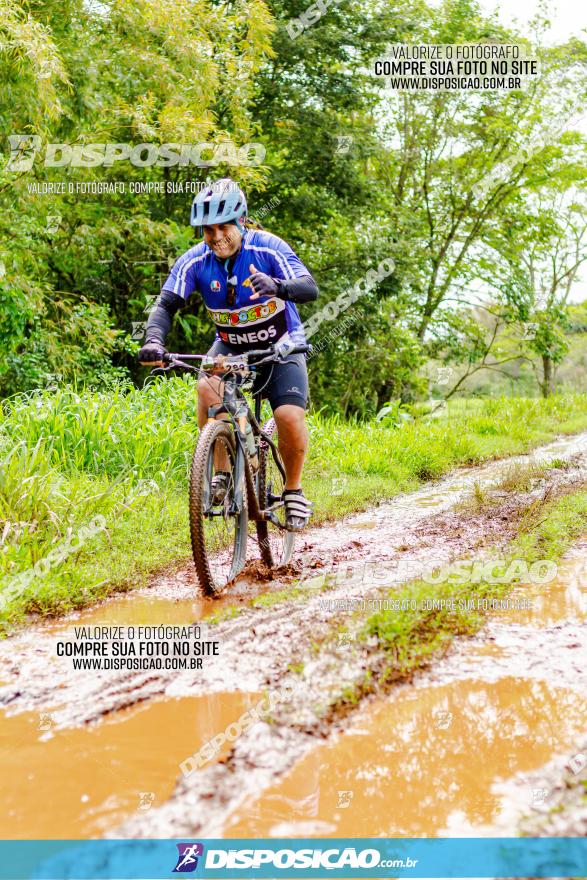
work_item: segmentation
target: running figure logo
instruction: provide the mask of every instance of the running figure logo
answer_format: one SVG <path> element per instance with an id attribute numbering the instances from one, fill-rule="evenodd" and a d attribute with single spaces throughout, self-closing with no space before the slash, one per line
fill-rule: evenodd
<path id="1" fill-rule="evenodd" d="M 202 856 L 204 851 L 204 846 L 200 843 L 181 843 L 177 845 L 179 853 L 178 860 L 173 872 L 184 873 L 192 872 L 196 870 L 198 862 L 198 857 Z"/>
<path id="2" fill-rule="evenodd" d="M 37 135 L 30 135 L 12 134 L 8 138 L 10 149 L 10 157 L 5 170 L 20 172 L 30 171 L 33 167 L 35 156 L 41 144 L 41 137 Z"/>

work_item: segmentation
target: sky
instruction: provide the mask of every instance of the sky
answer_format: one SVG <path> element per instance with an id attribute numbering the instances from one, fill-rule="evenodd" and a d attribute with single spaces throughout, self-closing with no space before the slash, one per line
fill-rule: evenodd
<path id="1" fill-rule="evenodd" d="M 579 0 L 556 0 L 549 4 L 549 16 L 552 23 L 548 38 L 551 43 L 561 42 L 573 35 L 587 39 L 587 34 L 580 32 L 587 27 L 587 4 Z M 523 26 L 534 17 L 539 7 L 537 0 L 516 0 L 515 4 L 497 3 L 493 0 L 480 0 L 480 4 L 488 13 L 500 8 L 500 19 L 506 24 L 512 24 L 517 20 L 522 30 L 526 30 Z"/>

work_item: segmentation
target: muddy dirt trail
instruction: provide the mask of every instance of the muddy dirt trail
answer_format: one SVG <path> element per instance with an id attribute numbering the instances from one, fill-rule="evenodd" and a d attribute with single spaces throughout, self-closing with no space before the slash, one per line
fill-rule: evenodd
<path id="1" fill-rule="evenodd" d="M 410 575 L 508 540 L 515 512 L 548 489 L 564 492 L 587 482 L 587 433 L 556 441 L 530 454 L 461 470 L 440 481 L 334 524 L 308 530 L 298 545 L 297 568 L 267 583 L 252 568 L 218 601 L 198 599 L 192 566 L 155 578 L 147 589 L 116 597 L 84 612 L 22 629 L 0 645 L 0 746 L 8 771 L 0 782 L 0 794 L 7 805 L 2 837 L 44 837 L 116 837 L 364 835 L 433 835 L 500 834 L 536 805 L 527 792 L 539 788 L 534 777 L 547 762 L 574 755 L 587 728 L 587 651 L 584 571 L 587 542 L 574 549 L 556 581 L 531 588 L 537 601 L 535 610 L 493 614 L 477 638 L 456 640 L 449 654 L 410 684 L 398 685 L 388 696 L 370 699 L 345 719 L 325 718 L 322 709 L 366 673 L 374 661 L 368 649 L 337 641 L 336 630 L 348 617 L 337 602 L 373 596 L 405 580 L 397 564 L 409 565 Z M 56 642 L 72 638 L 74 626 L 188 624 L 199 621 L 203 638 L 219 641 L 219 656 L 207 658 L 202 671 L 73 671 L 71 659 L 56 657 Z M 529 494 L 503 493 L 502 503 L 476 515 L 457 505 L 476 485 L 487 488 L 499 482 L 512 466 L 555 459 L 568 461 L 567 467 L 549 469 Z M 287 694 L 266 719 L 223 746 L 206 765 L 183 776 L 179 765 L 259 703 L 265 693 Z M 253 597 L 292 587 L 303 573 L 304 594 L 267 605 L 252 605 Z M 392 813 L 388 806 L 399 799 L 402 809 Z M 221 619 L 209 624 L 205 619 L 221 611 Z"/>

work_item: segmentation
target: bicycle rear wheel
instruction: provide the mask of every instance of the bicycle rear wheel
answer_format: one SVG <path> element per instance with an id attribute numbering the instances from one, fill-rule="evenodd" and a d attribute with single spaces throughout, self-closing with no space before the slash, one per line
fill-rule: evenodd
<path id="1" fill-rule="evenodd" d="M 256 485 L 260 508 L 271 509 L 280 526 L 266 520 L 256 522 L 258 540 L 262 560 L 270 568 L 278 567 L 289 563 L 293 554 L 295 539 L 293 532 L 285 530 L 285 507 L 281 496 L 284 489 L 284 480 L 274 458 L 272 450 L 268 443 L 261 438 L 259 446 L 259 467 L 256 479 Z M 264 431 L 277 445 L 277 429 L 274 418 L 270 418 L 263 426 Z"/>
<path id="2" fill-rule="evenodd" d="M 208 422 L 201 431 L 192 461 L 189 486 L 189 508 L 191 543 L 197 576 L 203 592 L 210 596 L 218 595 L 225 586 L 237 576 L 244 566 L 246 556 L 247 526 L 248 517 L 246 491 L 242 492 L 243 504 L 240 513 L 231 513 L 235 492 L 235 472 L 236 452 L 235 437 L 232 429 L 225 421 Z M 222 469 L 229 473 L 228 486 L 223 502 L 214 503 L 211 489 L 212 479 L 216 471 L 215 460 L 225 460 Z"/>

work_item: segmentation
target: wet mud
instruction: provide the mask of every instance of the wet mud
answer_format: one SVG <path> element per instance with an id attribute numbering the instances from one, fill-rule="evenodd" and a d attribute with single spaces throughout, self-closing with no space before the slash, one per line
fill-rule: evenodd
<path id="1" fill-rule="evenodd" d="M 200 599 L 191 566 L 154 578 L 150 586 L 61 619 L 24 628 L 0 644 L 0 700 L 2 741 L 21 773 L 30 759 L 40 788 L 55 786 L 55 778 L 40 765 L 51 749 L 53 767 L 76 766 L 76 786 L 67 794 L 72 806 L 68 827 L 59 829 L 28 819 L 41 836 L 177 837 L 185 834 L 241 836 L 251 833 L 298 835 L 347 835 L 360 810 L 381 818 L 364 830 L 367 835 L 488 833 L 515 819 L 498 789 L 519 774 L 532 775 L 559 754 L 571 752 L 585 731 L 587 680 L 584 591 L 580 577 L 562 569 L 557 582 L 534 587 L 536 610 L 492 614 L 476 639 L 456 640 L 447 656 L 411 683 L 399 685 L 388 695 L 368 700 L 347 718 L 325 720 L 324 710 L 343 688 L 358 680 L 374 661 L 368 648 L 319 650 L 345 622 L 345 613 L 334 609 L 336 600 L 376 595 L 401 581 L 397 561 L 410 562 L 413 577 L 434 562 L 446 563 L 512 537 L 517 519 L 533 497 L 570 490 L 587 482 L 586 434 L 549 444 L 531 455 L 461 470 L 436 483 L 330 525 L 308 530 L 300 541 L 294 565 L 269 582 L 253 563 L 219 601 Z M 168 623 L 182 625 L 200 622 L 203 638 L 218 639 L 221 652 L 199 671 L 72 671 L 70 660 L 56 657 L 56 642 L 71 635 L 74 626 Z M 260 696 L 289 688 L 294 694 L 200 769 L 184 776 L 179 765 Z M 493 507 L 473 513 L 460 503 L 476 485 L 487 488 L 499 482 L 513 464 L 568 459 L 567 468 L 548 470 L 529 493 L 505 492 Z M 153 779 L 136 793 L 143 751 L 129 746 L 150 723 L 162 734 L 150 752 Z M 6 797 L 11 805 L 3 836 L 18 837 L 27 820 L 27 798 L 14 795 L 16 776 L 6 781 Z M 446 764 L 440 787 L 411 787 L 406 780 L 436 763 Z M 302 578 L 305 595 L 271 605 L 254 605 L 255 597 L 287 589 Z M 91 755 L 104 755 L 106 780 L 125 764 L 120 785 L 99 782 Z M 474 754 L 475 716 L 487 725 L 480 735 L 485 748 Z M 424 720 L 443 712 L 452 716 L 448 728 L 432 726 Z M 584 543 L 565 564 L 583 566 L 587 551 Z M 210 725 L 201 722 L 208 710 L 196 711 L 197 706 L 215 706 Z M 137 808 L 142 792 L 155 793 L 148 807 Z M 400 798 L 402 809 L 391 818 L 389 806 Z M 39 732 L 40 717 L 49 715 L 48 729 Z"/>

